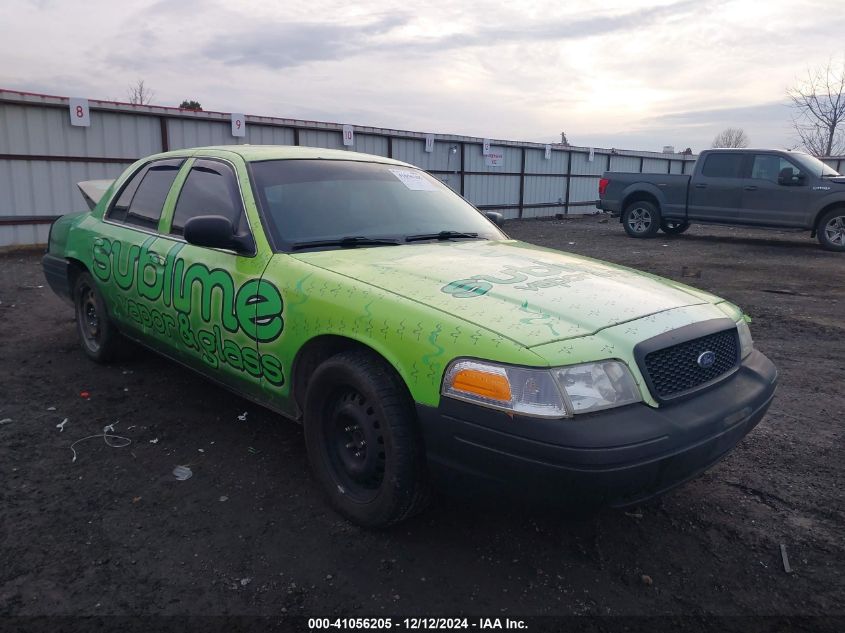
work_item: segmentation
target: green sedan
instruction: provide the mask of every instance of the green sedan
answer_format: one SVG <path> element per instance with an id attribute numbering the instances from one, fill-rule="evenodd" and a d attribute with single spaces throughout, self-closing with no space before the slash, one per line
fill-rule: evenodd
<path id="1" fill-rule="evenodd" d="M 43 266 L 50 287 L 73 304 L 82 349 L 92 360 L 105 363 L 124 353 L 131 339 L 203 374 L 216 383 L 303 425 L 311 470 L 335 508 L 357 524 L 382 527 L 422 510 L 433 486 L 472 486 L 577 504 L 625 506 L 643 501 L 694 477 L 724 456 L 764 416 L 776 389 L 777 369 L 755 348 L 742 310 L 716 296 L 641 272 L 512 240 L 502 232 L 500 214 L 483 214 L 426 172 L 396 160 L 344 151 L 272 146 L 229 146 L 166 152 L 137 161 L 116 181 L 79 183 L 92 210 L 63 216 L 53 224 Z"/>

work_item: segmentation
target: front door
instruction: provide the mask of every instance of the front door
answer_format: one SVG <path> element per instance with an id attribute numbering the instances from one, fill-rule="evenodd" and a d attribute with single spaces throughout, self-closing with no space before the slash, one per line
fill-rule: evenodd
<path id="1" fill-rule="evenodd" d="M 809 198 L 806 180 L 799 167 L 786 158 L 775 154 L 754 154 L 750 177 L 743 180 L 743 214 L 750 223 L 773 226 L 803 226 L 807 213 L 805 206 Z"/>
<path id="2" fill-rule="evenodd" d="M 242 253 L 187 244 L 181 235 L 188 219 L 201 215 L 220 215 L 229 218 L 240 233 L 260 231 L 260 226 L 252 227 L 246 213 L 235 165 L 225 160 L 204 158 L 193 161 L 175 200 L 171 217 L 163 219 L 161 235 L 154 248 L 163 258 L 165 281 L 161 310 L 173 316 L 176 330 L 168 340 L 180 360 L 239 392 L 256 397 L 261 397 L 262 380 L 281 382 L 282 368 L 259 354 L 258 343 L 263 333 L 281 323 L 281 300 L 278 306 L 278 315 L 274 314 L 275 303 L 262 295 L 261 277 L 272 253 L 261 240 L 256 252 Z M 256 316 L 260 308 L 262 318 Z"/>

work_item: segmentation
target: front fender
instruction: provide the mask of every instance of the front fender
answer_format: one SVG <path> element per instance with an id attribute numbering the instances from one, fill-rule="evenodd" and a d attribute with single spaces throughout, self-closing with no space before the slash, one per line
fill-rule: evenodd
<path id="1" fill-rule="evenodd" d="M 832 206 L 841 205 L 845 205 L 845 191 L 838 191 L 824 195 L 811 206 L 811 213 L 808 219 L 807 223 L 815 234 L 818 221 L 822 213 Z"/>

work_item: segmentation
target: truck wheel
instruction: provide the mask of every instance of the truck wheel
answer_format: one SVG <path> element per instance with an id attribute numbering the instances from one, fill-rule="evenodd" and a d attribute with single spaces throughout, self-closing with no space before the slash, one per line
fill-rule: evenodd
<path id="1" fill-rule="evenodd" d="M 668 220 L 662 220 L 660 226 L 661 230 L 666 234 L 673 235 L 684 233 L 689 227 L 690 223 L 686 221 Z"/>
<path id="2" fill-rule="evenodd" d="M 647 238 L 654 237 L 657 233 L 660 227 L 660 213 L 655 205 L 647 201 L 634 201 L 626 207 L 623 213 L 622 220 L 625 230 L 629 236 L 639 238 Z"/>
<path id="3" fill-rule="evenodd" d="M 305 400 L 304 419 L 306 446 L 312 471 L 336 509 L 352 522 L 365 527 L 383 527 L 400 521 L 422 510 L 427 501 L 428 493 L 424 448 L 414 409 L 401 378 L 380 358 L 367 350 L 354 350 L 336 355 L 323 362 L 311 376 Z"/>
<path id="4" fill-rule="evenodd" d="M 73 290 L 73 296 L 77 328 L 82 349 L 89 358 L 99 363 L 107 363 L 115 359 L 127 349 L 127 341 L 118 331 L 109 318 L 103 299 L 90 274 L 82 271 L 76 278 Z"/>
<path id="5" fill-rule="evenodd" d="M 817 228 L 817 233 L 818 239 L 824 249 L 834 251 L 845 251 L 845 208 L 835 208 L 824 214 L 820 219 Z"/>

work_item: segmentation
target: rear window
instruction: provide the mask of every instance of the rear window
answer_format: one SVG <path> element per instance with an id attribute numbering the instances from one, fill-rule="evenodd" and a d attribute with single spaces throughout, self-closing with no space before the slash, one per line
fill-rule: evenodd
<path id="1" fill-rule="evenodd" d="M 745 155 L 738 153 L 715 153 L 707 156 L 702 171 L 702 175 L 706 177 L 723 178 L 740 178 Z"/>

